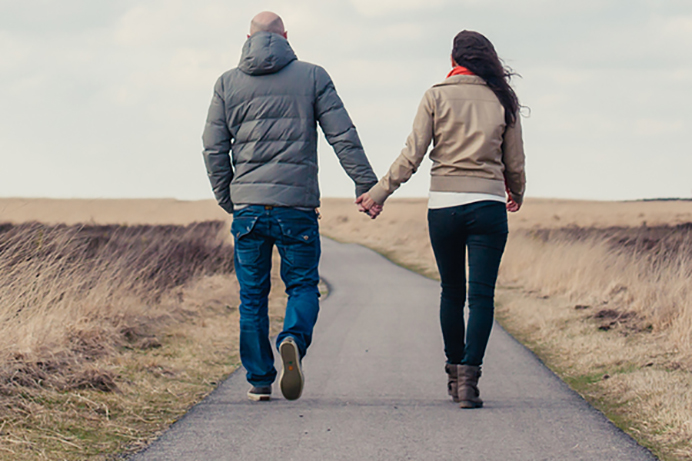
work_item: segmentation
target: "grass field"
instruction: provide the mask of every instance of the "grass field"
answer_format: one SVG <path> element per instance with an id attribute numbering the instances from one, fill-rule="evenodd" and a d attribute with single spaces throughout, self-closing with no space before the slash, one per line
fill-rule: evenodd
<path id="1" fill-rule="evenodd" d="M 180 202 L 169 200 L 54 200 L 0 199 L 0 220 L 13 224 L 0 227 L 0 392 L 0 459 L 108 459 L 109 454 L 139 448 L 215 387 L 217 382 L 237 367 L 237 286 L 229 266 L 228 219 L 212 201 Z M 569 384 L 662 459 L 692 459 L 692 248 L 692 202 L 593 202 L 529 199 L 519 213 L 510 216 L 510 238 L 501 269 L 496 313 L 503 326 L 532 349 Z M 381 217 L 373 221 L 358 212 L 350 199 L 325 199 L 320 223 L 323 234 L 341 241 L 361 243 L 422 274 L 438 277 L 427 233 L 426 199 L 389 199 Z M 279 279 L 274 273 L 270 309 L 274 331 L 282 318 L 285 299 Z M 209 220 L 222 222 L 190 225 Z"/>

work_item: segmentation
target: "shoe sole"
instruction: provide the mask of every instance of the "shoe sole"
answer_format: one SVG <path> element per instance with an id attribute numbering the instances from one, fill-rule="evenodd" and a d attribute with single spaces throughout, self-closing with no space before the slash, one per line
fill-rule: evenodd
<path id="1" fill-rule="evenodd" d="M 459 403 L 459 407 L 463 409 L 469 409 L 480 408 L 483 406 L 483 402 L 464 401 L 460 401 Z"/>
<path id="2" fill-rule="evenodd" d="M 247 395 L 250 401 L 268 401 L 271 399 L 271 395 L 261 394 L 255 394 L 248 392 Z"/>
<path id="3" fill-rule="evenodd" d="M 304 380 L 300 364 L 299 353 L 298 349 L 295 343 L 291 341 L 283 341 L 280 347 L 280 353 L 283 364 L 280 380 L 280 386 L 282 393 L 287 400 L 294 400 L 299 399 L 302 393 Z"/>

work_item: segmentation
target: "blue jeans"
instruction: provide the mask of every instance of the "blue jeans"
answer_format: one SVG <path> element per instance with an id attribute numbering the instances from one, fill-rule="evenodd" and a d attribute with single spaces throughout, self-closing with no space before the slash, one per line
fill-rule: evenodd
<path id="1" fill-rule="evenodd" d="M 240 287 L 240 355 L 242 363 L 247 371 L 247 380 L 254 386 L 270 386 L 276 378 L 273 353 L 269 338 L 268 297 L 270 290 L 270 275 L 273 245 L 277 246 L 281 259 L 281 277 L 285 284 L 288 297 L 282 332 L 277 337 L 277 347 L 288 335 L 294 338 L 302 358 L 311 342 L 313 330 L 319 312 L 318 266 L 321 250 L 316 211 L 304 211 L 291 208 L 253 205 L 235 211 L 231 229 L 235 242 L 235 271 Z"/>
<path id="2" fill-rule="evenodd" d="M 471 204 L 428 211 L 429 233 L 441 280 L 440 317 L 447 363 L 481 366 L 493 323 L 494 311 L 494 294 L 498 271 L 508 234 L 506 207 L 504 203 L 492 201 L 482 201 Z M 465 330 L 463 310 L 466 299 L 466 258 L 468 252 L 468 301 L 469 313 L 468 326 Z"/>

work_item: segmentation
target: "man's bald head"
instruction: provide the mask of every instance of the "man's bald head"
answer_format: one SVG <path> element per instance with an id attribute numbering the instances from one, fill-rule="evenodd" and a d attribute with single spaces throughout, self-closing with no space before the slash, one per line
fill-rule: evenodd
<path id="1" fill-rule="evenodd" d="M 266 11 L 258 14 L 253 18 L 251 22 L 250 35 L 253 35 L 257 32 L 269 32 L 278 34 L 286 37 L 286 33 L 282 19 L 276 14 L 272 12 Z"/>

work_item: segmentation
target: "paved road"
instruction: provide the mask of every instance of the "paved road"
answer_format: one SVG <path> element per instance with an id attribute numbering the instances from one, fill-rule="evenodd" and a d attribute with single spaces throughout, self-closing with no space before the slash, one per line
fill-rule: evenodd
<path id="1" fill-rule="evenodd" d="M 147 450 L 135 456 L 133 460 L 402 460 L 406 459 L 521 460 L 649 460 L 654 458 L 579 397 L 522 346 L 495 324 L 480 385 L 486 407 L 478 410 L 461 410 L 447 397 L 442 342 L 437 316 L 438 284 L 390 263 L 381 256 L 360 246 L 342 244 L 323 239 L 322 277 L 330 284 L 330 295 L 323 303 L 314 343 L 304 361 L 306 384 L 301 400 L 290 402 L 283 399 L 275 385 L 275 400 L 261 404 L 246 401 L 247 384 L 241 368 L 204 401 L 195 407 Z"/>

